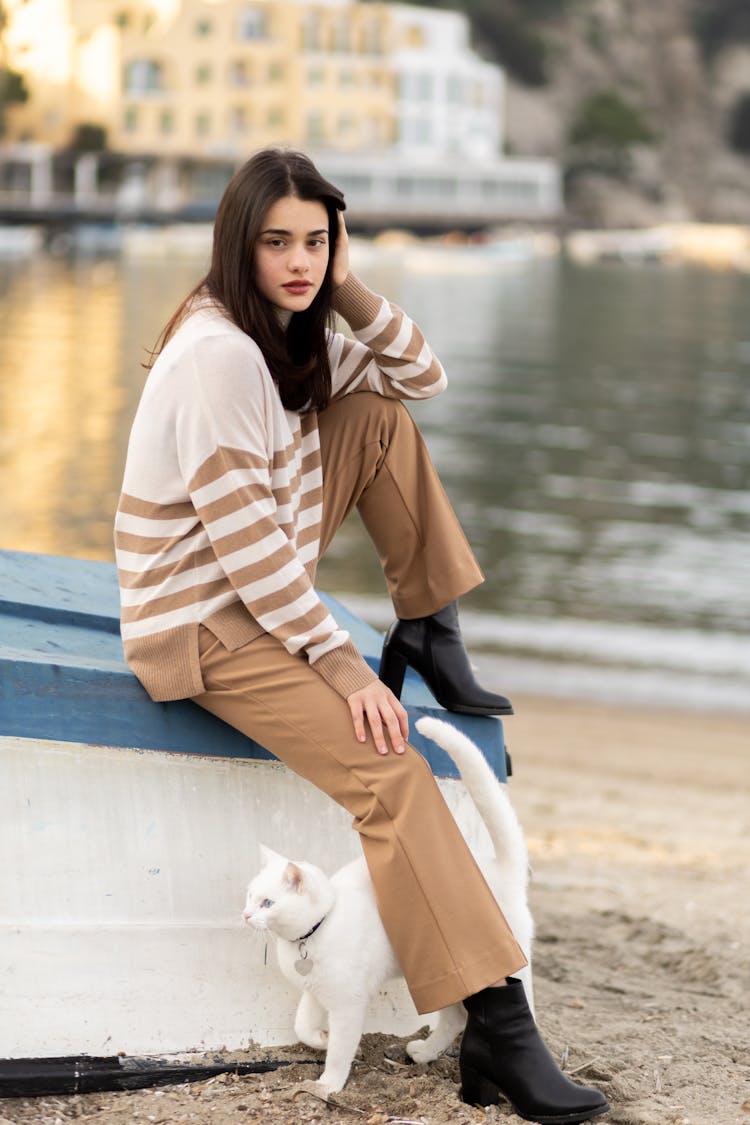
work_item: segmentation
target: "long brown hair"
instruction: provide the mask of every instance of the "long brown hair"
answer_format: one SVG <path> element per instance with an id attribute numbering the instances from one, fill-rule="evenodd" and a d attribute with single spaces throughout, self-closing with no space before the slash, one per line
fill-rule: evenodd
<path id="1" fill-rule="evenodd" d="M 234 174 L 219 204 L 214 225 L 211 268 L 175 311 L 160 335 L 152 353 L 150 366 L 183 320 L 197 297 L 206 297 L 220 305 L 234 323 L 258 344 L 276 383 L 285 409 L 324 409 L 330 399 L 331 379 L 326 336 L 332 319 L 331 305 L 333 290 L 331 271 L 338 231 L 338 212 L 346 209 L 342 192 L 324 179 L 310 159 L 302 152 L 270 147 L 256 153 Z M 289 196 L 322 203 L 327 210 L 329 229 L 329 263 L 322 285 L 308 309 L 293 314 L 284 333 L 273 305 L 260 293 L 254 282 L 253 265 L 255 249 L 265 215 L 275 202 Z"/>

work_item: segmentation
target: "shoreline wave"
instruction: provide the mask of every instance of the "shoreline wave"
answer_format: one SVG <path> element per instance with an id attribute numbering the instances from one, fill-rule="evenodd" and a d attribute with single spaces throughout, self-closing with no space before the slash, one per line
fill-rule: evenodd
<path id="1" fill-rule="evenodd" d="M 469 610 L 461 610 L 462 629 L 473 660 L 487 679 L 507 692 L 614 703 L 629 703 L 667 709 L 750 714 L 750 649 L 745 636 L 735 633 L 666 628 L 642 624 L 562 619 L 513 618 Z M 340 600 L 373 627 L 383 631 L 393 619 L 392 605 L 386 598 L 338 593 Z"/>

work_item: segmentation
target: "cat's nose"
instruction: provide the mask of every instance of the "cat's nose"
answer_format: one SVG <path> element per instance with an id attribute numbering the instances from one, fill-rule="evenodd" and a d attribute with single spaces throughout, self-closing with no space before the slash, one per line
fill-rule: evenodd
<path id="1" fill-rule="evenodd" d="M 247 911 L 243 911 L 242 915 L 243 919 L 247 924 L 251 921 L 252 915 L 251 913 Z"/>

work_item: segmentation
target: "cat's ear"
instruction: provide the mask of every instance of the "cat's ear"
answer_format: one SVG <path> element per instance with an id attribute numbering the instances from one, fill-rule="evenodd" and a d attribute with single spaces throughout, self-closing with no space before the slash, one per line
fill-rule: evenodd
<path id="1" fill-rule="evenodd" d="M 304 887 L 304 878 L 303 873 L 299 867 L 293 862 L 289 862 L 284 872 L 283 879 L 285 884 L 293 891 L 297 893 L 301 893 Z"/>
<path id="2" fill-rule="evenodd" d="M 281 855 L 265 845 L 261 843 L 259 845 L 259 852 L 262 865 L 265 866 L 275 861 L 282 861 L 285 859 Z"/>

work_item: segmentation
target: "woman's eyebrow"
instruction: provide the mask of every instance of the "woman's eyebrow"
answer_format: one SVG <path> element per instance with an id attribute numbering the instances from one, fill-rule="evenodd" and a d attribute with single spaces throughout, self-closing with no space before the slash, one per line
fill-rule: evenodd
<path id="1" fill-rule="evenodd" d="M 261 235 L 272 234 L 286 236 L 288 237 L 292 235 L 292 232 L 284 229 L 274 228 L 269 228 L 260 232 Z M 309 237 L 323 234 L 328 235 L 328 228 L 320 228 L 320 229 L 309 231 L 305 237 Z"/>

